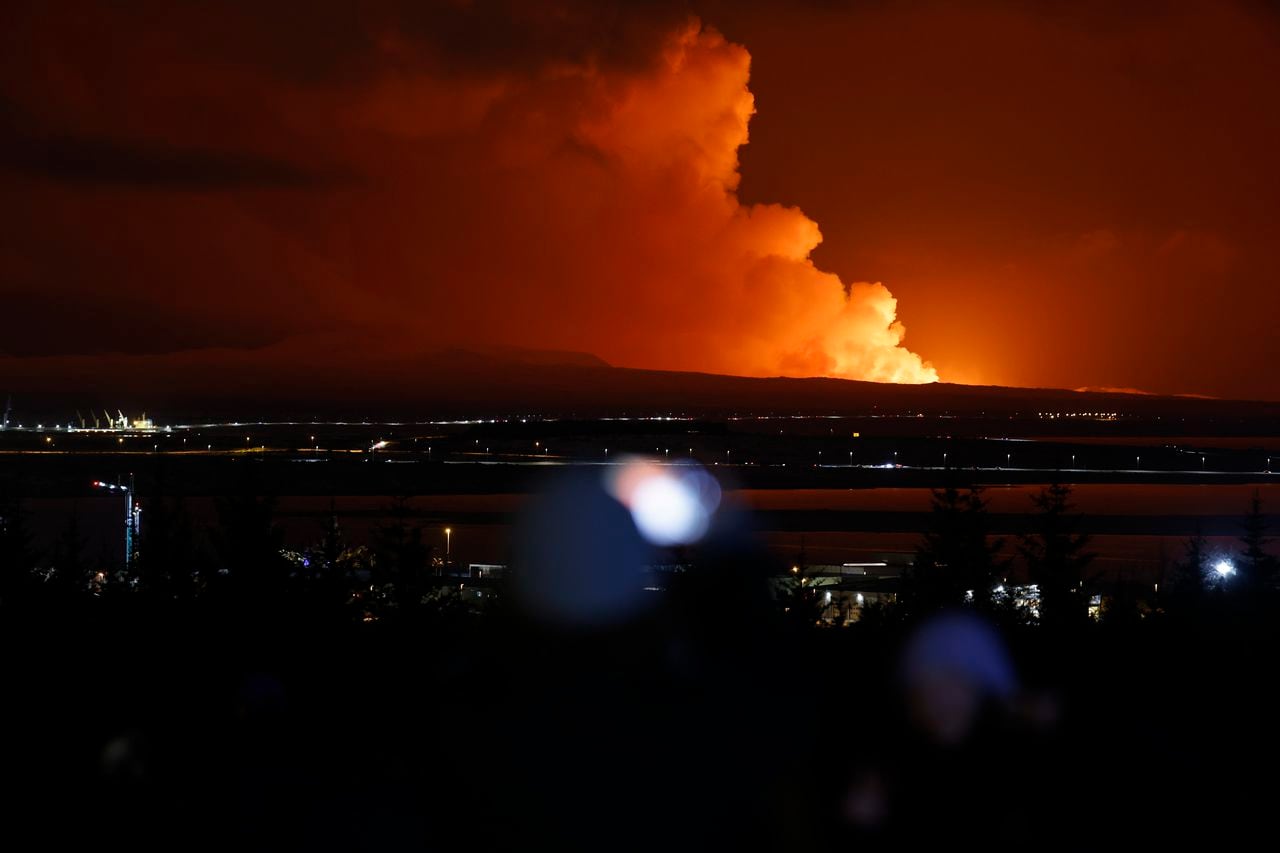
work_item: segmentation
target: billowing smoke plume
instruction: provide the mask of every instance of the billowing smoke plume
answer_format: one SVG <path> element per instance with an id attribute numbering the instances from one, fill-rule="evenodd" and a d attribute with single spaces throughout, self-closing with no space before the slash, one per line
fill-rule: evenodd
<path id="1" fill-rule="evenodd" d="M 936 381 L 936 371 L 903 346 L 894 297 L 881 284 L 845 283 L 815 268 L 808 256 L 822 238 L 817 225 L 797 209 L 773 205 L 744 206 L 738 199 L 738 148 L 746 143 L 754 101 L 747 87 L 750 57 L 747 50 L 694 23 L 669 35 L 657 60 L 640 69 L 602 69 L 588 64 L 555 68 L 531 79 L 488 82 L 489 101 L 459 145 L 449 145 L 457 174 L 485 175 L 488 187 L 479 201 L 463 186 L 448 206 L 484 238 L 478 246 L 452 224 L 434 223 L 424 238 L 436 272 L 452 282 L 450 312 L 487 317 L 501 339 L 527 345 L 589 350 L 616 364 L 756 375 L 828 375 L 900 382 Z M 391 128 L 402 130 L 418 110 L 411 96 L 383 103 Z"/>
<path id="2" fill-rule="evenodd" d="M 737 197 L 739 147 L 745 143 L 754 101 L 747 87 L 749 56 L 747 50 L 693 24 L 671 37 L 661 60 L 650 73 L 605 85 L 612 89 L 601 114 L 584 123 L 581 137 L 617 165 L 631 202 L 621 216 L 641 220 L 630 232 L 638 237 L 636 261 L 647 261 L 633 289 L 655 291 L 643 330 L 676 350 L 666 359 L 660 350 L 617 353 L 617 357 L 661 364 L 749 374 L 829 375 L 897 382 L 937 381 L 936 371 L 901 345 L 904 329 L 896 320 L 896 300 L 881 283 L 844 285 L 836 276 L 818 271 L 808 256 L 822 239 L 817 225 L 797 209 L 773 205 L 742 206 Z"/>

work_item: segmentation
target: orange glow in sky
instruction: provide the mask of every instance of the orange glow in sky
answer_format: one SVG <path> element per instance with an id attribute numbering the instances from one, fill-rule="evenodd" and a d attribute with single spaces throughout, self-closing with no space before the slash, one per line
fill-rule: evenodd
<path id="1" fill-rule="evenodd" d="M 615 365 L 755 376 L 834 376 L 885 381 L 1125 388 L 1222 396 L 1280 397 L 1280 378 L 1256 367 L 1280 359 L 1276 199 L 1280 198 L 1280 111 L 1262 109 L 1280 86 L 1280 15 L 1263 4 L 1227 2 L 1132 8 L 1090 3 L 1051 10 L 1015 3 L 740 4 L 709 0 L 643 3 L 308 4 L 305 27 L 290 7 L 16 2 L 0 10 L 0 176 L 9 203 L 0 211 L 0 291 L 9 321 L 0 343 L 0 373 L 46 384 L 127 370 L 137 378 L 193 362 L 289 366 L 320 356 L 367 363 L 453 348 L 504 346 L 590 353 Z"/>

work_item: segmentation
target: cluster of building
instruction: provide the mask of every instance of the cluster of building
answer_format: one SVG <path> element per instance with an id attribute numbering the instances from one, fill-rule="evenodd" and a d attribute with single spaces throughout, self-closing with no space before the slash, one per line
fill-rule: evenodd
<path id="1" fill-rule="evenodd" d="M 139 418 L 130 418 L 120 410 L 114 415 L 104 409 L 101 417 L 91 409 L 88 418 L 76 410 L 76 423 L 35 424 L 34 429 L 38 431 L 49 429 L 70 432 L 123 432 L 138 433 L 171 432 L 171 427 L 160 427 L 144 412 Z M 31 429 L 22 423 L 13 421 L 12 399 L 8 398 L 0 420 L 0 431 Z"/>

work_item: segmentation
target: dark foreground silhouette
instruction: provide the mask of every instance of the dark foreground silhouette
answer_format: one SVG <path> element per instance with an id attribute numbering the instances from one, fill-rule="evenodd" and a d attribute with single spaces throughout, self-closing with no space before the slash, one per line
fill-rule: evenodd
<path id="1" fill-rule="evenodd" d="M 806 613 L 804 586 L 778 593 L 773 564 L 739 531 L 715 530 L 660 593 L 636 584 L 633 532 L 616 504 L 587 502 L 569 488 L 532 509 L 521 532 L 519 574 L 486 588 L 483 606 L 465 595 L 466 581 L 439 573 L 411 531 L 387 525 L 373 546 L 382 557 L 365 600 L 354 597 L 350 573 L 298 576 L 283 567 L 261 504 L 229 504 L 216 543 L 222 566 L 194 587 L 139 555 L 140 590 L 86 592 L 10 574 L 0 608 L 3 680 L 4 843 L 8 849 L 81 843 L 114 849 L 692 849 L 1073 848 L 1111 843 L 1232 845 L 1266 830 L 1275 787 L 1268 781 L 1278 755 L 1274 601 L 1266 588 L 1229 595 L 1191 589 L 1191 604 L 1131 618 L 1119 605 L 1101 622 L 1064 618 L 1033 624 L 946 600 L 947 584 L 928 586 L 928 606 L 871 611 L 847 629 L 818 628 Z M 330 530 L 317 552 L 322 569 L 345 553 Z M 934 537 L 934 570 L 948 544 Z"/>

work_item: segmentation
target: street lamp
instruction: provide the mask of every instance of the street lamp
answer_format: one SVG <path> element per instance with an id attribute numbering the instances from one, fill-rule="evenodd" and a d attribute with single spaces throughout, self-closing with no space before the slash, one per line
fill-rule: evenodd
<path id="1" fill-rule="evenodd" d="M 1221 579 L 1225 579 L 1235 573 L 1235 567 L 1228 559 L 1223 559 L 1215 563 L 1213 568 L 1216 573 Z"/>
<path id="2" fill-rule="evenodd" d="M 447 526 L 444 530 L 446 537 L 446 563 L 449 562 L 451 555 L 451 528 Z"/>

